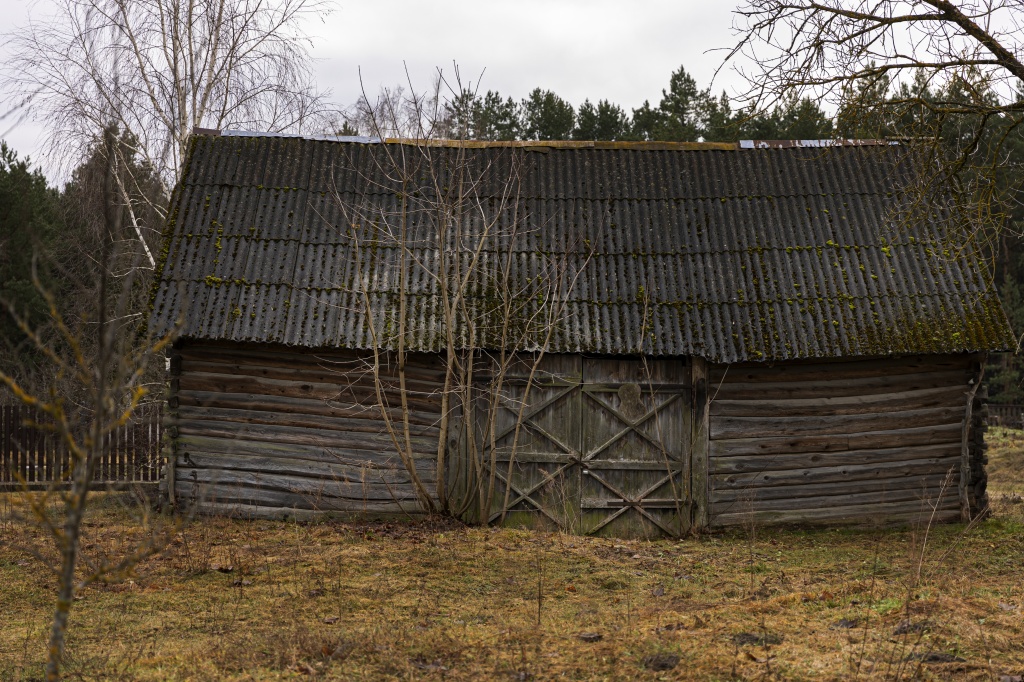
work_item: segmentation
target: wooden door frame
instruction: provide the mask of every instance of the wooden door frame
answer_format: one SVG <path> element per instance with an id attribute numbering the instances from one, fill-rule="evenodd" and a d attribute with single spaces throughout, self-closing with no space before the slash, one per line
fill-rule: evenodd
<path id="1" fill-rule="evenodd" d="M 629 417 L 594 395 L 603 392 L 612 392 L 607 383 L 588 384 L 584 375 L 580 392 L 614 416 L 626 426 L 617 432 L 613 437 L 600 444 L 591 452 L 582 451 L 580 465 L 582 469 L 581 474 L 589 477 L 620 498 L 622 503 L 617 510 L 611 513 L 596 526 L 587 530 L 587 534 L 594 534 L 630 509 L 634 509 L 649 522 L 671 537 L 677 534 L 665 526 L 646 509 L 655 508 L 653 504 L 644 505 L 648 495 L 668 483 L 679 473 L 682 490 L 674 501 L 673 507 L 680 518 L 681 532 L 687 532 L 691 524 L 691 512 L 692 501 L 690 490 L 688 452 L 681 453 L 677 468 L 668 462 L 663 470 L 660 466 L 651 466 L 650 470 L 664 475 L 638 494 L 631 497 L 600 475 L 592 472 L 615 468 L 609 460 L 608 466 L 596 467 L 587 465 L 604 461 L 597 457 L 631 432 L 660 450 L 664 448 L 664 443 L 657 441 L 639 427 L 657 417 L 658 413 L 680 401 L 684 403 L 683 410 L 687 409 L 684 391 L 688 386 L 662 384 L 657 387 L 647 387 L 646 392 L 667 394 L 669 398 L 635 419 Z M 580 496 L 581 511 L 600 508 L 585 504 L 586 497 Z M 585 399 L 581 404 L 581 420 L 585 403 Z M 689 434 L 683 433 L 682 438 L 687 439 Z"/>
<path id="2" fill-rule="evenodd" d="M 583 519 L 603 509 L 608 513 L 585 532 L 594 535 L 633 509 L 642 521 L 671 538 L 690 532 L 693 522 L 691 485 L 692 409 L 692 378 L 689 358 L 679 356 L 653 358 L 592 355 L 584 354 L 582 369 L 581 434 L 583 438 L 581 466 L 583 477 L 593 481 L 589 496 L 583 492 L 586 484 L 581 485 L 580 511 Z M 599 457 L 631 433 L 664 455 L 654 460 L 616 467 L 614 457 L 607 462 Z M 627 384 L 633 384 L 652 401 L 642 414 L 631 417 L 600 397 L 600 393 L 620 391 Z M 616 423 L 615 431 L 602 442 L 589 445 L 582 425 L 587 421 L 588 410 L 607 412 Z M 600 471 L 648 469 L 658 479 L 635 490 L 630 486 L 623 488 L 614 482 L 615 476 L 603 476 Z M 643 429 L 667 411 L 679 410 L 682 430 L 674 433 L 667 432 L 653 436 Z M 602 373 L 601 366 L 607 361 L 624 363 L 621 377 Z M 667 486 L 672 490 L 670 497 L 652 498 L 653 493 Z M 668 509 L 673 513 L 674 522 L 660 516 Z M 596 375 L 586 376 L 589 364 L 597 371 Z M 588 462 L 598 462 L 605 466 L 588 467 Z M 609 493 L 609 499 L 602 504 L 602 496 Z M 644 462 L 650 466 L 636 466 Z"/>
<path id="3" fill-rule="evenodd" d="M 546 512 L 532 495 L 546 483 L 575 469 L 582 476 L 588 461 L 594 459 L 626 432 L 634 431 L 668 405 L 678 400 L 683 400 L 690 432 L 682 434 L 689 447 L 680 463 L 684 473 L 682 484 L 685 488 L 679 511 L 686 516 L 679 519 L 682 532 L 699 532 L 709 527 L 709 407 L 708 364 L 702 357 L 674 357 L 653 359 L 684 362 L 688 367 L 689 386 L 679 384 L 674 398 L 632 421 L 622 415 L 615 415 L 628 425 L 627 429 L 601 446 L 592 457 L 583 452 L 582 445 L 574 451 L 547 433 L 540 434 L 556 443 L 565 451 L 566 461 L 559 463 L 556 471 L 547 475 L 540 483 L 523 490 L 507 481 L 499 467 L 498 480 L 502 486 L 511 486 L 513 504 L 526 504 L 561 527 L 561 523 Z M 580 391 L 580 410 L 579 419 L 583 420 L 584 403 L 597 399 L 589 395 L 587 379 L 581 374 L 578 383 L 561 378 L 554 380 L 546 378 L 544 384 L 564 386 L 564 392 L 543 401 L 543 405 L 531 406 L 523 416 L 525 423 L 541 411 L 575 391 Z M 492 509 L 486 520 L 489 524 L 499 521 L 506 512 Z M 607 357 L 578 354 L 579 359 Z M 583 508 L 582 490 L 578 502 L 581 512 Z M 625 500 L 630 499 L 616 490 L 615 493 Z M 508 378 L 506 383 L 516 383 L 516 379 Z M 636 505 L 625 504 L 623 509 L 631 508 Z M 540 428 L 535 423 L 528 428 Z M 663 479 L 655 488 L 665 484 Z M 655 524 L 661 530 L 666 530 L 659 524 Z M 651 491 L 646 491 L 638 500 Z"/>
<path id="4" fill-rule="evenodd" d="M 690 459 L 691 533 L 705 530 L 710 526 L 709 505 L 710 498 L 709 455 L 709 417 L 710 399 L 708 381 L 708 362 L 702 358 L 693 355 L 690 359 L 692 389 L 691 412 L 691 436 Z"/>

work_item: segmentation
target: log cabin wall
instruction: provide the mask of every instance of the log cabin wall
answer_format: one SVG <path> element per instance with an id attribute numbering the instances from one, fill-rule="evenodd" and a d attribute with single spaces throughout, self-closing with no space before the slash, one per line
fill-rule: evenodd
<path id="1" fill-rule="evenodd" d="M 709 368 L 708 490 L 710 526 L 730 526 L 752 521 L 760 523 L 905 523 L 934 516 L 936 521 L 956 520 L 983 512 L 988 505 L 985 493 L 982 392 L 971 392 L 979 377 L 980 355 L 922 356 L 882 360 L 795 362 L 771 366 L 747 364 Z M 969 422 L 965 427 L 968 400 L 974 400 Z"/>
<path id="2" fill-rule="evenodd" d="M 252 344 L 182 342 L 173 350 L 169 404 L 169 494 L 177 504 L 204 512 L 280 518 L 329 512 L 380 515 L 414 513 L 422 511 L 410 478 L 389 435 L 375 393 L 370 359 L 363 354 L 333 350 L 312 350 Z M 417 471 L 426 489 L 434 493 L 443 373 L 436 355 L 410 355 L 406 368 L 411 439 Z M 389 416 L 402 437 L 402 411 L 395 367 L 381 367 Z"/>

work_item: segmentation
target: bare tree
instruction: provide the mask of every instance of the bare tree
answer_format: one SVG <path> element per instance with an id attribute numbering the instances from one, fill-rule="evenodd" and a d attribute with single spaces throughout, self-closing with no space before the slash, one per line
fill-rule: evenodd
<path id="1" fill-rule="evenodd" d="M 567 254 L 537 254 L 537 278 L 523 278 L 516 248 L 528 231 L 541 228 L 528 223 L 521 201 L 526 152 L 519 145 L 508 145 L 488 155 L 474 155 L 465 141 L 436 139 L 452 132 L 443 101 L 464 91 L 458 81 L 451 87 L 440 73 L 431 90 L 419 94 L 413 87 L 386 89 L 372 105 L 365 95 L 359 100 L 360 129 L 381 138 L 404 136 L 404 144 L 381 145 L 366 194 L 397 193 L 399 204 L 389 208 L 363 198 L 351 188 L 337 188 L 334 199 L 345 217 L 361 271 L 387 269 L 397 288 L 382 317 L 369 276 L 358 278 L 374 349 L 366 368 L 376 387 L 377 408 L 424 511 L 441 511 L 482 523 L 503 517 L 513 502 L 511 481 L 519 439 L 543 358 L 562 320 L 571 292 L 589 257 L 589 246 L 581 239 L 566 245 Z M 435 490 L 426 488 L 411 442 L 409 401 L 417 392 L 405 378 L 410 339 L 437 338 L 444 376 L 439 392 L 441 414 L 434 466 Z M 410 329 L 410 307 L 430 306 L 439 328 Z M 396 389 L 400 405 L 389 405 L 386 389 Z M 509 391 L 509 372 L 515 367 L 518 385 Z M 566 519 L 551 519 L 562 528 L 570 526 Z M 462 454 L 454 462 L 447 457 L 456 450 Z M 388 364 L 395 373 L 381 371 Z"/>
<path id="2" fill-rule="evenodd" d="M 1017 113 L 1024 109 L 1015 96 L 1024 81 L 1024 62 L 1020 60 L 1023 3 L 1018 0 L 986 0 L 982 2 L 955 2 L 948 0 L 754 0 L 738 7 L 734 29 L 740 38 L 729 57 L 744 54 L 759 66 L 747 75 L 752 89 L 746 94 L 755 100 L 783 95 L 794 89 L 811 90 L 820 96 L 840 96 L 854 84 L 906 79 L 921 69 L 948 80 L 958 75 L 968 81 L 974 73 L 982 74 L 985 82 L 1003 96 L 1002 100 L 958 102 L 957 112 L 976 114 Z"/>
<path id="3" fill-rule="evenodd" d="M 1 85 L 9 93 L 32 93 L 34 116 L 48 125 L 50 151 L 58 159 L 82 159 L 97 131 L 112 125 L 138 143 L 133 152 L 162 179 L 167 189 L 176 183 L 194 127 L 220 128 L 229 126 L 267 131 L 301 131 L 322 125 L 326 105 L 311 79 L 309 39 L 301 29 L 302 19 L 325 11 L 320 0 L 57 0 L 55 13 L 44 20 L 34 22 L 10 34 L 12 59 L 3 67 Z M 140 241 L 153 244 L 158 225 L 141 225 L 135 216 L 129 216 Z M 118 189 L 127 204 L 127 196 L 142 194 L 130 176 L 117 177 Z M 162 209 L 166 193 L 151 200 Z M 152 266 L 152 246 L 146 248 Z"/>
<path id="4" fill-rule="evenodd" d="M 343 113 L 344 122 L 350 129 L 383 139 L 395 138 L 408 139 L 430 139 L 458 137 L 449 128 L 443 97 L 444 76 L 439 72 L 429 89 L 419 92 L 414 88 L 409 78 L 406 85 L 382 86 L 373 100 L 364 88 L 357 101 Z"/>
<path id="5" fill-rule="evenodd" d="M 840 113 L 839 127 L 860 136 L 900 136 L 922 155 L 915 167 L 920 171 L 906 189 L 917 211 L 932 213 L 937 202 L 950 205 L 959 235 L 974 238 L 984 233 L 979 228 L 1001 228 L 1009 208 L 1016 203 L 1019 180 L 1006 174 L 1007 159 L 1024 117 L 1024 11 L 1021 0 L 749 0 L 738 8 L 734 28 L 738 39 L 728 58 L 749 82 L 746 99 L 760 109 L 791 93 L 809 94 L 833 104 Z M 950 189 L 955 199 L 949 204 Z"/>
<path id="6" fill-rule="evenodd" d="M 109 127 L 104 136 L 103 148 L 106 165 L 102 189 L 104 200 L 104 233 L 101 238 L 94 307 L 90 314 L 71 321 L 65 317 L 56 298 L 35 280 L 48 305 L 51 319 L 47 335 L 38 334 L 12 307 L 7 308 L 36 349 L 50 364 L 53 378 L 49 391 L 32 391 L 6 373 L 0 372 L 0 382 L 21 402 L 46 414 L 46 422 L 34 426 L 54 432 L 61 446 L 63 479 L 51 483 L 40 493 L 25 493 L 26 521 L 36 524 L 51 547 L 34 552 L 57 578 L 57 599 L 49 641 L 46 674 L 48 681 L 60 678 L 70 611 L 76 595 L 90 583 L 123 579 L 139 562 L 161 550 L 168 538 L 168 526 L 151 518 L 143 504 L 139 537 L 127 541 L 120 556 L 98 555 L 82 551 L 83 524 L 96 468 L 111 433 L 128 422 L 148 391 L 144 383 L 147 365 L 161 356 L 171 337 L 138 339 L 138 317 L 131 314 L 138 267 L 125 267 L 124 257 L 140 259 L 142 251 L 120 237 L 125 210 L 121 200 L 116 133 Z M 77 390 L 67 391 L 67 383 L 76 384 Z"/>

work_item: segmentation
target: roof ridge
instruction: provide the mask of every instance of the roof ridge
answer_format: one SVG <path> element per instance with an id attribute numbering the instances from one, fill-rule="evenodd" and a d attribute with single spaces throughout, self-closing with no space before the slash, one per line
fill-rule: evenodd
<path id="1" fill-rule="evenodd" d="M 365 144 L 385 144 L 468 149 L 493 148 L 521 148 L 526 150 L 544 151 L 551 149 L 641 150 L 650 151 L 729 151 L 753 149 L 825 148 L 838 147 L 891 146 L 901 144 L 897 139 L 867 139 L 845 138 L 758 140 L 741 140 L 733 142 L 679 141 L 607 141 L 585 140 L 472 140 L 437 138 L 408 138 L 398 137 L 382 138 L 375 136 L 312 135 L 287 133 L 238 130 L 221 130 L 195 127 L 193 134 L 211 136 L 273 138 L 285 138 L 329 142 Z"/>

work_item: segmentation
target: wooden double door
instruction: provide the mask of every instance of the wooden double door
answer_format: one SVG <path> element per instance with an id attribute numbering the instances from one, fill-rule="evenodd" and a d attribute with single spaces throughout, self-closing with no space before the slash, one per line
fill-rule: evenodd
<path id="1" fill-rule="evenodd" d="M 685 360 L 652 360 L 550 355 L 538 362 L 528 356 L 508 372 L 494 394 L 493 431 L 488 454 L 494 454 L 496 491 L 490 522 L 559 529 L 574 533 L 624 537 L 677 536 L 689 530 L 691 515 L 690 473 L 691 395 L 688 366 Z"/>

